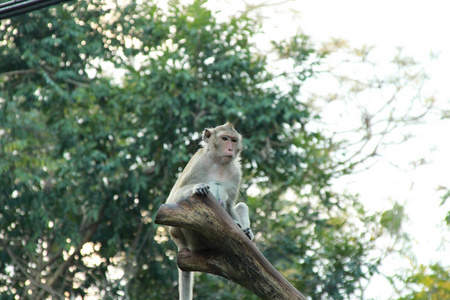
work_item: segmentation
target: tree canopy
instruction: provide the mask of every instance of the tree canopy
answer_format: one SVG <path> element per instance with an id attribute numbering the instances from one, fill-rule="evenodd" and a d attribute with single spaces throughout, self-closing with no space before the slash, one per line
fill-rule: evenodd
<path id="1" fill-rule="evenodd" d="M 296 287 L 312 299 L 344 299 L 360 293 L 361 281 L 375 272 L 379 261 L 368 256 L 381 231 L 377 216 L 368 215 L 355 197 L 333 193 L 329 182 L 337 167 L 332 160 L 333 146 L 324 135 L 308 126 L 316 116 L 302 103 L 301 84 L 311 76 L 322 55 L 310 45 L 307 36 L 296 36 L 292 40 L 274 45 L 273 53 L 291 61 L 295 74 L 274 75 L 267 66 L 267 60 L 251 42 L 258 29 L 258 23 L 244 14 L 219 23 L 201 0 L 185 6 L 173 2 L 168 8 L 158 7 L 157 2 L 118 4 L 104 0 L 69 3 L 1 21 L 0 33 L 4 40 L 0 44 L 0 198 L 0 291 L 4 300 L 31 295 L 35 299 L 99 295 L 104 299 L 137 299 L 176 298 L 176 279 L 175 246 L 169 239 L 166 229 L 153 223 L 156 212 L 167 196 L 178 175 L 196 149 L 202 129 L 231 121 L 244 137 L 243 166 L 244 175 L 240 198 L 249 204 L 257 245 L 272 264 Z M 201 298 L 252 299 L 250 292 L 216 277 L 199 274 L 195 292 Z M 284 75 L 289 88 L 276 85 Z"/>

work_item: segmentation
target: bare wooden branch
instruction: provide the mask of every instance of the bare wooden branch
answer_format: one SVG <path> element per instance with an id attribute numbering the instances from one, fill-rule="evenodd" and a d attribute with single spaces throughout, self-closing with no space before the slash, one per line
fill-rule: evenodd
<path id="1" fill-rule="evenodd" d="M 167 225 L 191 229 L 208 239 L 216 248 L 198 253 L 186 249 L 179 252 L 177 262 L 180 269 L 184 271 L 195 271 L 208 273 L 221 276 L 246 288 L 262 299 L 298 299 L 305 300 L 306 298 L 289 283 L 272 265 L 249 239 L 213 196 L 210 192 L 207 196 L 195 195 L 190 198 L 180 199 L 176 204 L 165 204 L 160 207 L 155 220 L 155 224 Z"/>

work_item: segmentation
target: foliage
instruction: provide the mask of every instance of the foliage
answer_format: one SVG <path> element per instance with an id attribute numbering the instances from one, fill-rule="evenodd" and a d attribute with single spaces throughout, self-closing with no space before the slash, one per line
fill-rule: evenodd
<path id="1" fill-rule="evenodd" d="M 442 186 L 438 189 L 445 192 L 445 194 L 441 197 L 442 201 L 440 205 L 440 206 L 444 206 L 444 205 L 450 197 L 450 190 L 447 188 Z M 450 210 L 445 217 L 445 222 L 448 224 L 446 225 L 450 225 Z"/>
<path id="2" fill-rule="evenodd" d="M 434 300 L 447 299 L 450 294 L 450 269 L 442 267 L 441 265 L 436 263 L 429 266 L 421 265 L 408 275 L 401 278 L 401 281 L 405 283 L 406 286 L 400 294 L 404 294 L 397 300 Z M 405 295 L 406 290 L 407 294 Z"/>
<path id="3" fill-rule="evenodd" d="M 389 210 L 384 211 L 381 215 L 380 223 L 384 226 L 383 227 L 387 229 L 388 233 L 392 236 L 395 236 L 401 234 L 401 228 L 405 217 L 404 208 L 404 207 L 397 203 L 394 203 L 393 208 Z"/>
<path id="4" fill-rule="evenodd" d="M 176 282 L 175 247 L 168 239 L 166 229 L 151 223 L 159 206 L 164 202 L 177 175 L 198 147 L 199 133 L 203 128 L 231 121 L 245 137 L 243 157 L 244 177 L 241 198 L 248 198 L 258 245 L 273 264 L 300 290 L 314 299 L 344 299 L 356 294 L 361 279 L 370 277 L 378 263 L 367 258 L 379 231 L 376 218 L 367 214 L 354 197 L 332 193 L 329 181 L 335 172 L 331 158 L 332 148 L 321 133 L 306 128 L 314 117 L 300 100 L 301 83 L 311 75 L 318 58 L 304 35 L 273 46 L 282 60 L 290 56 L 295 63 L 294 74 L 283 74 L 290 84 L 288 89 L 281 89 L 267 68 L 266 60 L 249 42 L 258 29 L 258 23 L 244 15 L 238 15 L 223 23 L 218 23 L 200 0 L 184 7 L 173 2 L 167 11 L 150 2 L 117 5 L 108 1 L 78 1 L 2 21 L 1 27 L 0 92 L 0 190 L 2 202 L 0 209 L 0 289 L 3 300 L 32 294 L 33 299 L 83 297 L 87 294 L 98 295 L 105 299 L 138 299 L 175 298 L 177 294 Z M 249 292 L 215 277 L 201 274 L 195 289 L 199 298 L 219 296 L 223 299 L 250 298 Z"/>

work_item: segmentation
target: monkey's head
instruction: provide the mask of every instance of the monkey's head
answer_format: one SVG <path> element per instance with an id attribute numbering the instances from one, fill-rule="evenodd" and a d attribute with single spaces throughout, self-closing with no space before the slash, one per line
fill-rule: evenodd
<path id="1" fill-rule="evenodd" d="M 231 123 L 227 122 L 226 124 L 216 127 L 212 129 L 205 129 L 203 135 L 203 140 L 202 145 L 206 148 L 208 153 L 217 159 L 224 164 L 229 163 L 235 159 L 239 157 L 240 152 L 242 149 L 242 138 L 240 134 L 236 131 Z"/>

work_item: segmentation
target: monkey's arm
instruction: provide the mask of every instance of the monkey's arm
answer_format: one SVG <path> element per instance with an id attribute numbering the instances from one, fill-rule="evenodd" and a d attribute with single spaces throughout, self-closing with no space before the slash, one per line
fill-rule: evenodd
<path id="1" fill-rule="evenodd" d="M 197 163 L 202 156 L 204 151 L 203 149 L 199 149 L 191 158 L 183 171 L 180 175 L 172 189 L 165 203 L 176 203 L 180 199 L 184 197 L 190 197 L 193 193 L 192 189 L 201 181 L 196 175 L 198 166 L 196 167 Z"/>
<path id="2" fill-rule="evenodd" d="M 189 197 L 194 194 L 195 186 L 196 188 L 197 184 L 189 184 L 181 187 L 174 187 L 174 188 L 173 192 L 172 190 L 166 202 L 169 203 L 174 203 L 178 201 L 179 199 Z"/>
<path id="3" fill-rule="evenodd" d="M 180 177 L 172 189 L 166 201 L 166 203 L 173 203 L 177 202 L 180 198 L 187 197 L 191 196 L 191 190 L 194 185 L 192 184 L 188 185 L 180 186 L 181 177 Z"/>

